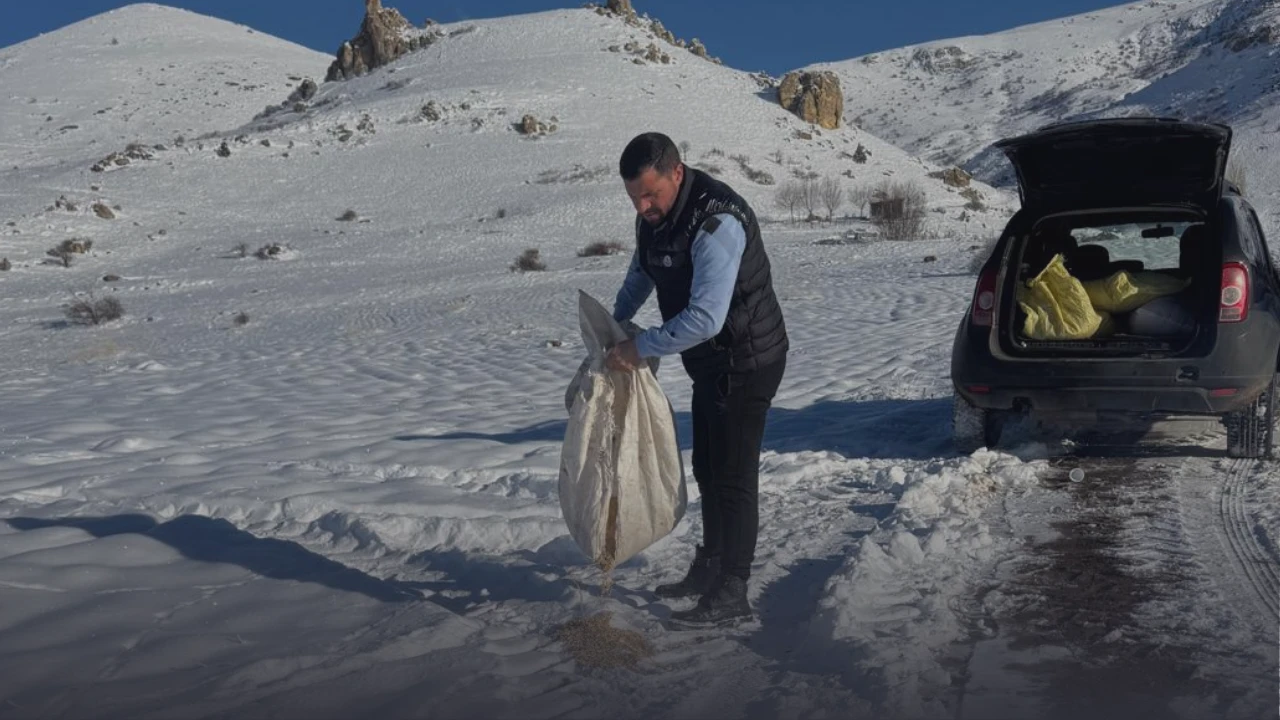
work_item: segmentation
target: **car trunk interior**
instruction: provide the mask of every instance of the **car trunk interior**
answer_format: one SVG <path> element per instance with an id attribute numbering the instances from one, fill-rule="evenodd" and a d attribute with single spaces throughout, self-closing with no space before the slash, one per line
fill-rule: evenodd
<path id="1" fill-rule="evenodd" d="M 1166 210 L 1127 210 L 1053 215 L 1039 221 L 1010 245 L 1006 289 L 1001 306 L 1002 345 L 1014 355 L 1057 355 L 1118 357 L 1178 355 L 1210 343 L 1216 327 L 1217 303 L 1221 280 L 1221 250 L 1202 212 L 1170 208 Z"/>

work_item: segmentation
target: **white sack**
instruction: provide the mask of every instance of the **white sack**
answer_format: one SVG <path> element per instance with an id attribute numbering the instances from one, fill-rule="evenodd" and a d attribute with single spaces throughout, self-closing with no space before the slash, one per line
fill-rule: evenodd
<path id="1" fill-rule="evenodd" d="M 591 367 L 592 356 L 590 352 L 579 367 L 573 379 L 565 391 L 565 406 L 566 412 L 572 412 L 572 406 L 585 377 Z M 621 326 L 628 339 L 633 339 L 643 330 L 632 321 L 628 321 Z M 660 365 L 660 358 L 654 357 L 646 359 L 652 373 L 656 375 Z M 592 302 L 596 302 L 588 296 Z"/>
<path id="2" fill-rule="evenodd" d="M 562 511 L 572 537 L 588 557 L 607 570 L 621 564 L 671 532 L 685 514 L 687 498 L 682 457 L 679 450 L 673 409 L 648 366 L 629 372 L 607 370 L 604 361 L 608 348 L 629 338 L 626 332 L 597 301 L 580 291 L 579 304 L 580 327 L 588 355 L 586 370 L 574 392 L 561 459 L 559 493 Z"/>

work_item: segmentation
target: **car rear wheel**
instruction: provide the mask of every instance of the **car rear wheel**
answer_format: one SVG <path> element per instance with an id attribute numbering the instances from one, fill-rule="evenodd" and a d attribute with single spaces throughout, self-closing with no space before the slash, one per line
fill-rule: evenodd
<path id="1" fill-rule="evenodd" d="M 953 399 L 953 410 L 952 421 L 953 441 L 958 451 L 966 454 L 971 453 L 983 447 L 994 448 L 998 444 L 1003 426 L 1003 416 L 997 412 L 975 407 L 959 394 L 955 393 Z"/>
<path id="2" fill-rule="evenodd" d="M 1269 458 L 1273 457 L 1274 433 L 1274 426 L 1276 418 L 1277 388 L 1276 376 L 1273 376 L 1272 381 L 1264 392 L 1244 409 L 1227 414 L 1224 418 L 1227 432 L 1227 452 L 1230 457 L 1243 458 Z"/>

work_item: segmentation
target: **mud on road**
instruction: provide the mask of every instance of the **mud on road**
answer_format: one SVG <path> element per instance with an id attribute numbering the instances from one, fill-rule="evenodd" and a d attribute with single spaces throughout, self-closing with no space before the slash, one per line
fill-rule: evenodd
<path id="1" fill-rule="evenodd" d="M 968 664 L 960 716 L 967 718 L 1247 718 L 1276 717 L 1278 691 L 1277 609 L 1280 605 L 1280 562 L 1273 541 L 1253 519 L 1248 502 L 1250 483 L 1280 482 L 1280 472 L 1267 463 L 1232 460 L 1197 444 L 1145 443 L 1114 437 L 1109 444 L 1083 445 L 1070 455 L 1054 459 L 1037 487 L 1007 499 L 1000 510 L 1005 531 L 1020 539 L 1021 551 L 999 564 L 992 579 L 975 593 L 971 618 L 977 641 Z M 1076 483 L 1069 474 L 1078 467 L 1085 477 Z"/>

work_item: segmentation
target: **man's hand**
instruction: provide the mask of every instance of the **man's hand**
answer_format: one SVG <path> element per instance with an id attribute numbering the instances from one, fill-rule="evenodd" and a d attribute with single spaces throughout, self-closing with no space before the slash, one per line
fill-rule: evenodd
<path id="1" fill-rule="evenodd" d="M 606 364 L 608 368 L 618 371 L 634 371 L 641 365 L 642 361 L 640 357 L 634 340 L 627 340 L 611 348 L 606 357 Z"/>

